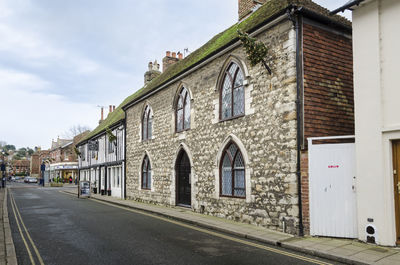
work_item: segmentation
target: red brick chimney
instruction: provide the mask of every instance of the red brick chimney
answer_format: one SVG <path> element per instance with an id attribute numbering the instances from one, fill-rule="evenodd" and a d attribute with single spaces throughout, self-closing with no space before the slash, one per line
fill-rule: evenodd
<path id="1" fill-rule="evenodd" d="M 253 12 L 260 6 L 269 0 L 238 0 L 238 9 L 239 21 L 241 20 Z"/>
<path id="2" fill-rule="evenodd" d="M 172 52 L 172 56 L 170 51 L 167 51 L 165 56 L 162 61 L 163 65 L 163 72 L 164 72 L 172 65 L 179 61 L 179 60 L 176 56 L 176 52 Z"/>
<path id="3" fill-rule="evenodd" d="M 101 107 L 101 119 L 99 120 L 99 124 L 103 122 L 104 118 L 104 107 Z"/>
<path id="4" fill-rule="evenodd" d="M 112 113 L 112 105 L 109 105 L 109 113 Z"/>

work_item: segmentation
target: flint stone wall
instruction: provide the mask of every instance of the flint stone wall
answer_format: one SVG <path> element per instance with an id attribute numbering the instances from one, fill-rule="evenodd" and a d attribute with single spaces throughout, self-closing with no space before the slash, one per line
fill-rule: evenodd
<path id="1" fill-rule="evenodd" d="M 291 23 L 285 21 L 259 34 L 257 38 L 265 43 L 269 49 L 268 63 L 274 73 L 270 76 L 264 67 L 260 65 L 251 68 L 246 58 L 244 48 L 240 46 L 219 57 L 177 82 L 168 86 L 159 92 L 129 108 L 126 112 L 127 133 L 126 168 L 127 179 L 126 184 L 128 199 L 169 206 L 176 206 L 176 197 L 175 162 L 180 149 L 185 149 L 191 161 L 191 181 L 192 207 L 193 211 L 237 221 L 253 224 L 282 231 L 284 219 L 287 232 L 296 234 L 298 229 L 298 206 L 296 168 L 296 66 L 295 33 Z M 218 114 L 219 106 L 219 92 L 217 86 L 219 77 L 231 58 L 243 63 L 243 70 L 246 74 L 245 101 L 245 116 L 220 123 Z M 246 162 L 246 199 L 219 197 L 219 161 L 223 148 L 231 140 L 238 144 Z M 191 129 L 180 133 L 175 132 L 174 100 L 179 89 L 183 85 L 191 92 Z M 153 111 L 153 139 L 141 141 L 141 117 L 146 104 L 150 105 Z M 141 190 L 141 166 L 145 153 L 149 156 L 152 168 L 152 181 L 151 190 Z"/>

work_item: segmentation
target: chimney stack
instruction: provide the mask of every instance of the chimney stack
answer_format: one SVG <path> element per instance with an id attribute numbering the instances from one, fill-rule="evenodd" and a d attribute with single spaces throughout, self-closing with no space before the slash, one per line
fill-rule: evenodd
<path id="1" fill-rule="evenodd" d="M 100 118 L 99 123 L 100 125 L 102 121 L 103 123 L 104 117 L 104 107 L 101 107 L 101 120 Z"/>
<path id="2" fill-rule="evenodd" d="M 109 113 L 112 113 L 112 105 L 109 105 Z"/>
<path id="3" fill-rule="evenodd" d="M 113 111 L 115 111 L 116 106 L 114 104 L 113 107 Z"/>
<path id="4" fill-rule="evenodd" d="M 180 52 L 178 52 L 178 59 L 181 60 L 183 59 L 183 54 Z"/>
<path id="5" fill-rule="evenodd" d="M 238 0 L 238 9 L 239 21 L 240 21 L 255 11 L 266 2 L 269 0 Z"/>
<path id="6" fill-rule="evenodd" d="M 144 84 L 146 85 L 155 78 L 161 74 L 160 69 L 159 71 L 160 65 L 160 63 L 159 65 L 156 59 L 153 64 L 153 62 L 149 62 L 148 66 L 148 70 L 144 75 Z"/>
<path id="7" fill-rule="evenodd" d="M 172 65 L 179 61 L 179 60 L 176 56 L 176 52 L 172 52 L 172 56 L 170 51 L 167 51 L 165 56 L 162 61 L 163 65 L 163 72 L 164 72 Z"/>

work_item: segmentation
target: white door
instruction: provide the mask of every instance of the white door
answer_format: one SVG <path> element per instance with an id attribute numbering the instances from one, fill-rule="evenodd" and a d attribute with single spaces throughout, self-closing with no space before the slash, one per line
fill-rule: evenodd
<path id="1" fill-rule="evenodd" d="M 356 194 L 355 187 L 355 147 L 354 143 L 347 143 L 345 144 L 323 144 L 315 145 L 309 144 L 309 176 L 310 228 L 310 234 L 313 235 L 337 237 L 350 238 L 357 238 Z"/>

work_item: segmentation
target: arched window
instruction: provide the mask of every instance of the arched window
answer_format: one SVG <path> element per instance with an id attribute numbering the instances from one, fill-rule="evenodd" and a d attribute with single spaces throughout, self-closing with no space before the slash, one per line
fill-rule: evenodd
<path id="1" fill-rule="evenodd" d="M 186 88 L 184 87 L 183 86 L 180 92 L 176 105 L 176 131 L 178 132 L 189 129 L 190 127 L 190 96 Z"/>
<path id="2" fill-rule="evenodd" d="M 244 101 L 244 76 L 242 71 L 240 67 L 236 63 L 232 62 L 227 69 L 224 75 L 222 86 L 220 90 L 220 119 L 224 120 L 244 115 L 245 106 Z"/>
<path id="3" fill-rule="evenodd" d="M 228 144 L 223 153 L 221 160 L 220 177 L 221 175 L 220 184 L 220 192 L 221 196 L 239 197 L 243 198 L 246 196 L 245 187 L 245 165 L 243 157 L 238 147 L 232 142 Z"/>
<path id="4" fill-rule="evenodd" d="M 153 115 L 150 107 L 148 106 L 146 106 L 146 107 L 143 114 L 142 121 L 142 140 L 147 140 L 152 138 L 152 121 Z"/>
<path id="5" fill-rule="evenodd" d="M 151 166 L 150 161 L 147 155 L 146 155 L 143 160 L 142 167 L 142 186 L 141 184 L 142 189 L 151 189 Z"/>

